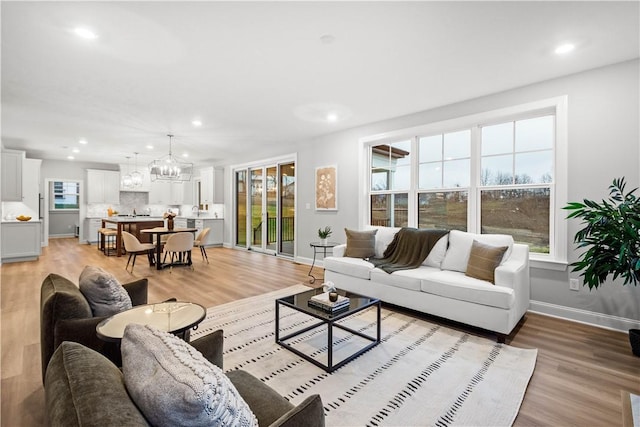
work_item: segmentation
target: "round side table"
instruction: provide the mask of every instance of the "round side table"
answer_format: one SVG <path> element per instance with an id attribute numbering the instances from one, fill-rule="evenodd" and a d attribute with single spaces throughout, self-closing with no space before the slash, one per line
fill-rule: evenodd
<path id="1" fill-rule="evenodd" d="M 309 283 L 312 284 L 315 282 L 316 278 L 311 274 L 316 261 L 317 254 L 322 253 L 324 259 L 327 255 L 327 251 L 332 252 L 333 247 L 340 245 L 340 243 L 334 242 L 329 242 L 325 243 L 321 242 L 311 242 L 309 247 L 312 247 L 314 252 L 312 265 L 307 276 L 311 277 Z"/>

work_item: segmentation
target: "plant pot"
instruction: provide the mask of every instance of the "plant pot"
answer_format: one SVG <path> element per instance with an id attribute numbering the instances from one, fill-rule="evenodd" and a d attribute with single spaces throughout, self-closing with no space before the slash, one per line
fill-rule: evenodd
<path id="1" fill-rule="evenodd" d="M 629 332 L 629 340 L 631 345 L 632 351 L 632 353 L 636 356 L 640 357 L 640 329 L 630 329 Z"/>
<path id="2" fill-rule="evenodd" d="M 328 239 L 326 238 L 322 239 L 320 239 L 321 244 L 326 246 L 328 242 Z"/>

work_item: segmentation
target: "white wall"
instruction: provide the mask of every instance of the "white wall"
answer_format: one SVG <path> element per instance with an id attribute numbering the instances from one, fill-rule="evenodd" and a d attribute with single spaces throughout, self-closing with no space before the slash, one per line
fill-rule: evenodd
<path id="1" fill-rule="evenodd" d="M 297 184 L 298 188 L 298 217 L 297 256 L 303 259 L 313 257 L 308 243 L 317 239 L 317 229 L 329 224 L 335 230 L 332 240 L 345 241 L 343 228 L 358 228 L 358 199 L 364 196 L 358 193 L 359 167 L 358 140 L 363 137 L 436 122 L 568 94 L 569 174 L 568 200 L 601 199 L 608 195 L 607 189 L 613 178 L 625 176 L 630 188 L 640 187 L 639 60 L 634 60 L 450 105 L 336 133 L 298 144 Z M 616 328 L 640 327 L 640 287 L 622 286 L 618 283 L 607 283 L 596 292 L 584 287 L 577 292 L 568 289 L 569 271 L 553 271 L 532 268 L 532 309 Z M 313 210 L 315 167 L 338 164 L 338 212 L 317 212 Z M 568 229 L 569 262 L 577 261 L 578 253 L 574 249 L 573 236 L 579 227 L 578 221 L 570 221 Z M 233 200 L 228 193 L 225 200 Z M 308 202 L 312 209 L 304 209 Z"/>

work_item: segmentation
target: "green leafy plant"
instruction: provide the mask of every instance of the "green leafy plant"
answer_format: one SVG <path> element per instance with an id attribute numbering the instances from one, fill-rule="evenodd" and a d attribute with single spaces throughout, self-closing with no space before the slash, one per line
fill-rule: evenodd
<path id="1" fill-rule="evenodd" d="M 318 229 L 318 234 L 319 238 L 324 239 L 328 238 L 332 233 L 331 227 L 330 226 L 326 226 L 323 230 L 322 228 Z"/>
<path id="2" fill-rule="evenodd" d="M 572 211 L 567 218 L 581 218 L 585 226 L 575 234 L 574 241 L 578 248 L 588 248 L 580 257 L 578 261 L 571 264 L 574 272 L 580 271 L 586 285 L 591 289 L 602 285 L 611 273 L 614 280 L 619 277 L 624 279 L 623 285 L 630 283 L 637 285 L 640 280 L 640 199 L 635 194 L 637 188 L 625 193 L 625 182 L 624 178 L 614 179 L 609 188 L 609 199 L 600 203 L 585 199 L 583 203 L 575 202 L 570 203 L 562 209 Z"/>

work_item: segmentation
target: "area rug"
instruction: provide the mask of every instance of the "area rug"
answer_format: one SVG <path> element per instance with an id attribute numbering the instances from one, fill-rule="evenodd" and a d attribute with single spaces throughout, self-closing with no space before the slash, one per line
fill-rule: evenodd
<path id="1" fill-rule="evenodd" d="M 220 329 L 224 329 L 224 371 L 244 369 L 265 382 L 294 404 L 315 393 L 320 394 L 324 405 L 327 426 L 506 426 L 513 424 L 536 364 L 537 350 L 516 348 L 383 308 L 382 313 L 381 344 L 330 374 L 299 357 L 275 343 L 275 299 L 308 290 L 307 286 L 297 285 L 285 289 L 210 308 L 205 319 L 191 335 L 193 339 Z M 326 327 L 314 329 L 294 339 L 296 347 L 320 360 L 326 356 Z M 363 339 L 334 328 L 334 362 L 365 343 Z M 288 308 L 281 308 L 280 334 L 286 334 L 318 321 Z M 344 320 L 345 325 L 375 337 L 376 310 L 372 308 Z"/>

